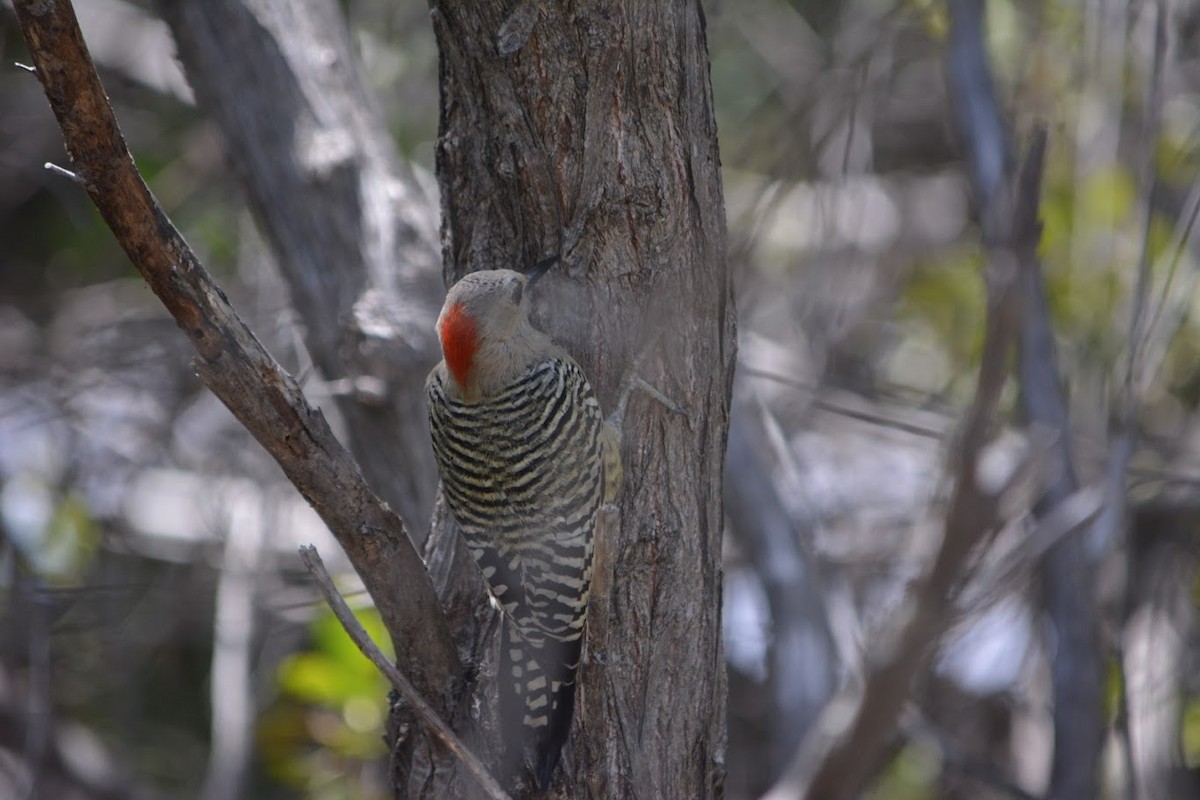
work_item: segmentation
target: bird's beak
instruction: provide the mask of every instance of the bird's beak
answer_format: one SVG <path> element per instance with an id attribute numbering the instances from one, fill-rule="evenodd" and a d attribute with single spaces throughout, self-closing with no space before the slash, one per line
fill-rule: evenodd
<path id="1" fill-rule="evenodd" d="M 527 287 L 530 287 L 548 271 L 554 265 L 559 261 L 558 256 L 551 256 L 538 262 L 527 270 L 524 273 L 527 279 Z"/>

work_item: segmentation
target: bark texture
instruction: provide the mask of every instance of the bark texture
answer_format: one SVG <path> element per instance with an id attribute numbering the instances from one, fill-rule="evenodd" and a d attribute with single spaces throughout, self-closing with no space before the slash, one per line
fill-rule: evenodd
<path id="1" fill-rule="evenodd" d="M 441 54 L 441 119 L 437 157 L 443 207 L 443 255 L 448 283 L 473 270 L 525 267 L 554 254 L 562 260 L 534 289 L 535 321 L 580 360 L 607 411 L 613 408 L 621 380 L 643 352 L 639 374 L 687 409 L 687 419 L 635 394 L 624 427 L 625 480 L 619 512 L 601 546 L 575 722 L 556 797 L 719 797 L 723 778 L 725 678 L 720 629 L 721 479 L 735 350 L 734 317 L 725 259 L 725 226 L 703 16 L 698 3 L 636 2 L 521 3 L 448 0 L 432 2 L 432 16 Z M 465 655 L 478 657 L 487 615 L 449 519 L 439 516 L 426 556 Z M 487 700 L 492 688 L 486 675 L 475 686 L 476 697 Z"/>
<path id="2" fill-rule="evenodd" d="M 725 680 L 720 634 L 721 479 L 735 343 L 718 160 L 702 14 L 697 4 L 611 2 L 569 7 L 536 4 L 454 3 L 434 5 L 432 18 L 442 49 L 443 112 L 438 160 L 444 199 L 443 259 L 448 281 L 470 270 L 525 265 L 549 253 L 561 257 L 561 268 L 539 284 L 540 324 L 576 355 L 611 409 L 621 380 L 644 351 L 639 373 L 687 407 L 686 419 L 638 397 L 626 419 L 626 482 L 619 511 L 607 514 L 572 741 L 555 797 L 718 797 L 723 774 Z M 20 3 L 17 12 L 81 180 L 132 259 L 197 348 L 196 370 L 276 459 L 337 535 L 383 613 L 405 673 L 470 742 L 487 742 L 493 686 L 487 654 L 495 623 L 482 599 L 477 571 L 463 556 L 448 516 L 436 511 L 425 574 L 398 519 L 370 490 L 320 414 L 245 328 L 138 177 L 86 55 L 69 4 Z M 344 31 L 328 3 L 300 6 L 258 0 L 205 5 L 210 17 L 183 3 L 165 6 L 192 72 L 212 77 L 198 92 L 211 105 L 235 151 L 231 153 L 277 249 L 308 331 L 308 344 L 326 377 L 337 378 L 348 340 L 378 338 L 375 348 L 349 348 L 350 357 L 378 354 L 385 378 L 417 372 L 423 327 L 395 310 L 420 301 L 421 277 L 406 268 L 431 240 L 405 202 L 411 188 L 371 121 L 369 102 L 350 63 Z M 399 796 L 470 796 L 449 755 L 423 741 L 394 719 Z M 394 419 L 373 420 L 352 402 L 341 408 L 370 475 L 398 478 L 412 468 L 379 443 L 414 436 L 405 423 L 424 420 L 424 408 L 393 409 Z M 412 490 L 392 489 L 400 505 L 419 508 Z M 472 662 L 461 671 L 448 630 Z M 442 615 L 429 585 L 431 576 L 441 592 Z"/>

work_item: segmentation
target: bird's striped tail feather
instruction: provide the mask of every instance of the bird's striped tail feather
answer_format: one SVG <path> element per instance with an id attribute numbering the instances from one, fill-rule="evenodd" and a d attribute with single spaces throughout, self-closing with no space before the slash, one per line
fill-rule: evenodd
<path id="1" fill-rule="evenodd" d="M 514 766 L 525 764 L 530 765 L 539 788 L 544 789 L 548 786 L 569 733 L 575 700 L 575 676 L 581 649 L 581 638 L 566 643 L 547 638 L 537 644 L 525 639 L 506 621 L 502 628 L 500 673 L 501 679 L 500 711 L 504 733 L 510 745 L 505 762 Z"/>

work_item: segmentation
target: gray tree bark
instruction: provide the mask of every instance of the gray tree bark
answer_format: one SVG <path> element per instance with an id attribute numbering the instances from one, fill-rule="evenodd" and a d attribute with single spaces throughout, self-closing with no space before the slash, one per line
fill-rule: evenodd
<path id="1" fill-rule="evenodd" d="M 702 12 L 698 4 L 641 3 L 432 3 L 432 17 L 441 52 L 442 113 L 437 162 L 443 213 L 442 259 L 447 284 L 471 270 L 526 266 L 553 254 L 562 262 L 537 288 L 537 321 L 580 360 L 610 410 L 623 377 L 643 351 L 641 375 L 687 407 L 688 420 L 635 397 L 625 427 L 626 487 L 601 550 L 575 723 L 558 792 L 569 797 L 707 797 L 719 795 L 723 772 L 725 680 L 720 633 L 721 476 L 735 347 L 733 307 L 725 262 L 724 214 Z M 194 87 L 229 142 L 229 156 L 280 259 L 317 365 L 328 379 L 372 374 L 389 386 L 392 403 L 371 405 L 352 392 L 340 403 L 354 451 L 366 473 L 418 529 L 427 503 L 419 478 L 430 475 L 420 384 L 430 358 L 437 292 L 427 282 L 432 241 L 419 189 L 395 156 L 352 64 L 347 39 L 332 4 L 295 5 L 267 0 L 217 0 L 211 4 L 163 3 Z M 454 725 L 484 754 L 493 750 L 491 640 L 496 628 L 474 566 L 462 551 L 449 517 L 439 507 L 425 556 L 465 662 L 476 666 L 449 705 L 458 709 Z M 445 754 L 401 741 L 393 762 L 399 796 L 441 797 L 470 791 Z M 403 740 L 404 723 L 396 719 L 390 735 Z M 314 47 L 335 55 L 313 60 Z"/>
<path id="2" fill-rule="evenodd" d="M 699 3 L 654 0 L 560 3 L 436 0 L 430 6 L 441 55 L 441 113 L 437 173 L 442 192 L 444 262 L 448 284 L 471 270 L 526 267 L 549 255 L 562 260 L 535 288 L 535 320 L 577 358 L 592 379 L 604 408 L 612 410 L 620 380 L 644 351 L 640 375 L 687 408 L 688 420 L 636 395 L 625 423 L 625 481 L 618 518 L 602 544 L 581 672 L 576 720 L 556 797 L 719 797 L 723 778 L 725 679 L 720 630 L 721 481 L 735 350 L 734 315 L 725 259 L 725 224 L 703 17 Z M 450 521 L 445 514 L 436 522 L 427 557 L 466 656 L 478 656 L 488 617 Z M 492 686 L 484 677 L 473 691 L 485 701 Z"/>

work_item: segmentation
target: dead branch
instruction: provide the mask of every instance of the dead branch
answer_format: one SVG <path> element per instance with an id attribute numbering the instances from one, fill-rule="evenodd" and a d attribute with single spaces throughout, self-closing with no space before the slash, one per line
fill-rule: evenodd
<path id="1" fill-rule="evenodd" d="M 17 0 L 14 8 L 38 75 L 63 135 L 74 170 L 123 249 L 200 354 L 193 364 L 200 377 L 266 449 L 339 540 L 373 598 L 394 641 L 405 641 L 403 667 L 421 694 L 437 706 L 443 705 L 447 683 L 460 673 L 458 659 L 427 574 L 398 517 L 366 484 L 356 463 L 334 436 L 321 411 L 308 403 L 296 381 L 273 360 L 242 321 L 156 201 L 136 169 L 87 50 L 70 3 Z"/>

